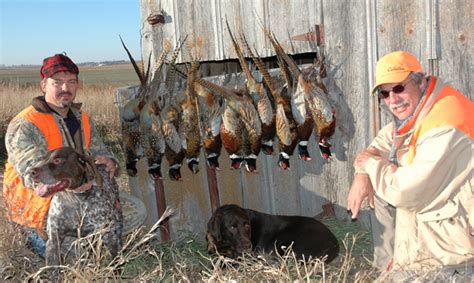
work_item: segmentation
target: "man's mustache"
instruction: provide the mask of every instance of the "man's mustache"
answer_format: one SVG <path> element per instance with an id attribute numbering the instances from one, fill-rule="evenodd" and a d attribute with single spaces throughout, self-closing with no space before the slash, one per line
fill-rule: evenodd
<path id="1" fill-rule="evenodd" d="M 398 102 L 400 103 L 390 105 L 390 109 L 392 109 L 392 110 L 397 108 L 400 107 L 404 106 L 405 104 L 409 104 L 405 101 L 401 101 L 403 102 Z"/>
<path id="2" fill-rule="evenodd" d="M 60 92 L 59 94 L 60 96 L 64 95 L 68 95 L 72 96 L 72 93 L 68 91 L 64 91 L 66 92 Z"/>

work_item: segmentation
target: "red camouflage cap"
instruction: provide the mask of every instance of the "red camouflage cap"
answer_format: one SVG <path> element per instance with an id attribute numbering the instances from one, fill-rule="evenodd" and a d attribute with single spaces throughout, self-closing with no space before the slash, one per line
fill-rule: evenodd
<path id="1" fill-rule="evenodd" d="M 77 65 L 68 57 L 64 54 L 57 54 L 53 56 L 48 57 L 43 60 L 43 64 L 40 71 L 42 80 L 43 78 L 52 76 L 58 72 L 64 71 L 72 73 L 77 74 L 79 73 L 79 69 Z"/>

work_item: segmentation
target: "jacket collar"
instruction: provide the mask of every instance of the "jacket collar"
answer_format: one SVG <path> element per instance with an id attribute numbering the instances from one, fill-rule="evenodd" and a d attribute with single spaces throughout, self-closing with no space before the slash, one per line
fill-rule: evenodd
<path id="1" fill-rule="evenodd" d="M 423 118 L 425 116 L 419 114 L 427 112 L 422 110 L 427 106 L 427 102 L 432 100 L 433 91 L 437 83 L 437 78 L 430 76 L 428 80 L 427 86 L 422 94 L 422 98 L 417 106 L 413 115 L 400 123 L 402 124 L 397 125 L 397 135 L 402 135 L 407 133 L 411 131 L 414 127 L 418 120 Z"/>
<path id="2" fill-rule="evenodd" d="M 383 103 L 383 108 L 388 112 L 394 123 L 393 141 L 389 155 L 389 159 L 393 164 L 398 165 L 398 161 L 397 152 L 398 146 L 396 140 L 399 138 L 410 138 L 409 134 L 413 131 L 418 120 L 423 118 L 428 111 L 424 108 L 431 108 L 433 100 L 435 98 L 432 94 L 436 84 L 437 79 L 434 77 L 428 77 L 428 81 L 427 86 L 423 92 L 420 100 L 415 110 L 413 115 L 404 120 L 400 120 L 394 115 L 390 112 L 387 106 Z"/>
<path id="3" fill-rule="evenodd" d="M 57 113 L 51 109 L 45 100 L 44 96 L 37 96 L 39 97 L 34 97 L 31 104 L 35 109 L 36 110 L 41 113 Z M 72 103 L 71 107 L 69 108 L 79 112 L 82 106 L 82 103 Z"/>

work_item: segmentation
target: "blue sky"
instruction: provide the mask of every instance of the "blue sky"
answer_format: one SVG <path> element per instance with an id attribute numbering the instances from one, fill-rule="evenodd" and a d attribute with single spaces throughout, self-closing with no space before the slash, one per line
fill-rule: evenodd
<path id="1" fill-rule="evenodd" d="M 140 29 L 141 25 L 140 10 L 140 0 L 0 0 L 0 65 L 15 65 L 28 64 L 41 65 L 43 58 L 65 51 L 76 63 L 93 61 L 124 60 L 129 60 L 119 40 L 119 33 L 135 58 L 140 58 Z"/>

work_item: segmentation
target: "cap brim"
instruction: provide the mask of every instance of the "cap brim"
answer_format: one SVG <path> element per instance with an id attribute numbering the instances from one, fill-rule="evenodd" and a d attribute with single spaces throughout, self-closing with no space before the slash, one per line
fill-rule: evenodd
<path id="1" fill-rule="evenodd" d="M 398 83 L 403 81 L 407 78 L 411 71 L 405 71 L 403 72 L 395 73 L 391 73 L 385 76 L 376 79 L 376 84 L 372 89 L 370 95 L 375 95 L 378 88 L 380 86 L 384 84 L 394 83 Z"/>

